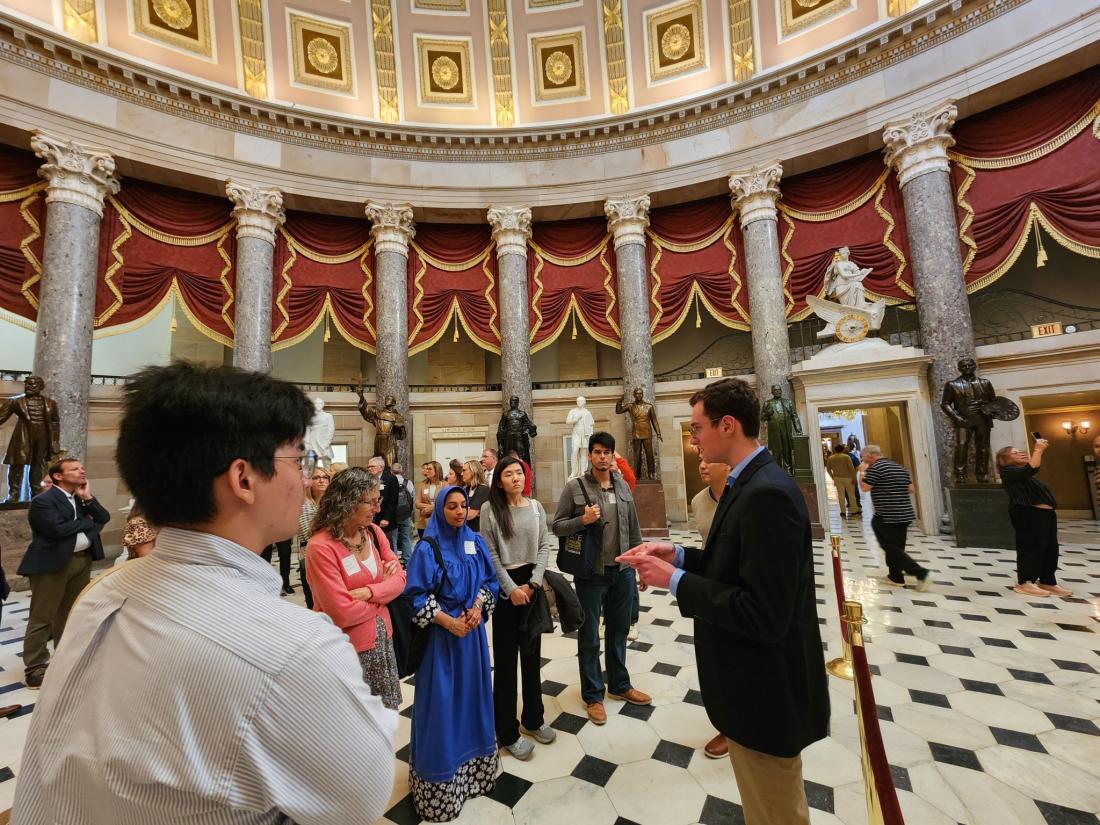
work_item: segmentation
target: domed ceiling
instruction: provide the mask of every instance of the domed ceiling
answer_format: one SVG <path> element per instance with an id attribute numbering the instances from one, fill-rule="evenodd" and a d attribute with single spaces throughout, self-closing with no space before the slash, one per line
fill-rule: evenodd
<path id="1" fill-rule="evenodd" d="M 754 74 L 804 57 L 917 5 L 914 0 L 378 0 L 5 0 L 0 9 L 73 38 L 189 78 L 236 89 L 266 101 L 373 121 L 418 125 L 501 128 L 578 122 L 641 111 L 749 80 Z"/>

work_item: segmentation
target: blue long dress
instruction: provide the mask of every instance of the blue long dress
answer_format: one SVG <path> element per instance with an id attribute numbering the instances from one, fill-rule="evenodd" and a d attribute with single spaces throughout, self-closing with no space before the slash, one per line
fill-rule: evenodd
<path id="1" fill-rule="evenodd" d="M 489 652 L 484 622 L 460 639 L 432 621 L 439 610 L 457 618 L 466 608 L 479 604 L 486 620 L 497 599 L 498 583 L 491 559 L 482 538 L 465 525 L 457 530 L 446 523 L 442 508 L 449 493 L 462 487 L 448 487 L 437 496 L 434 510 L 424 534 L 438 542 L 447 576 L 446 583 L 431 547 L 421 539 L 408 562 L 406 593 L 412 600 L 417 625 L 428 628 L 429 638 L 424 658 L 416 674 L 410 746 L 410 783 L 416 812 L 426 821 L 448 821 L 458 816 L 466 799 L 492 791 L 498 769 Z"/>

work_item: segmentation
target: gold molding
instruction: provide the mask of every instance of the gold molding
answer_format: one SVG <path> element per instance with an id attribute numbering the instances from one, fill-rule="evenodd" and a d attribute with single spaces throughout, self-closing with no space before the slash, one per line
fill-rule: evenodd
<path id="1" fill-rule="evenodd" d="M 602 0 L 603 41 L 607 71 L 610 110 L 614 114 L 625 114 L 630 108 L 628 79 L 626 61 L 622 0 Z"/>
<path id="2" fill-rule="evenodd" d="M 532 9 L 538 9 L 551 8 L 557 6 L 577 4 L 577 0 L 527 0 L 527 8 Z"/>
<path id="3" fill-rule="evenodd" d="M 352 50 L 351 26 L 289 12 L 291 45 L 293 54 L 293 79 L 296 84 L 326 91 L 348 94 L 354 94 L 354 60 Z"/>
<path id="4" fill-rule="evenodd" d="M 887 14 L 891 17 L 898 17 L 912 10 L 917 4 L 919 0 L 887 0 Z"/>
<path id="5" fill-rule="evenodd" d="M 396 123 L 400 117 L 399 100 L 396 77 L 396 65 L 393 32 L 393 13 L 391 0 L 371 0 L 370 4 L 377 90 L 379 119 L 387 123 Z"/>
<path id="6" fill-rule="evenodd" d="M 468 12 L 467 0 L 412 0 L 413 10 L 439 11 L 457 13 L 464 13 Z"/>
<path id="7" fill-rule="evenodd" d="M 473 103 L 473 80 L 470 41 L 461 39 L 447 39 L 414 35 L 416 45 L 418 97 L 421 103 L 467 105 Z"/>
<path id="8" fill-rule="evenodd" d="M 584 30 L 579 28 L 570 31 L 544 36 L 530 36 L 531 56 L 531 69 L 536 101 L 547 102 L 588 96 Z M 556 71 L 562 79 L 558 84 L 548 75 Z"/>
<path id="9" fill-rule="evenodd" d="M 509 28 L 507 0 L 487 0 L 487 19 L 489 34 L 495 109 L 494 115 L 496 126 L 505 128 L 515 125 L 515 107 L 512 84 L 511 44 Z"/>
<path id="10" fill-rule="evenodd" d="M 780 16 L 781 36 L 786 37 L 849 9 L 853 8 L 853 0 L 805 0 L 778 0 L 780 8 Z"/>
<path id="11" fill-rule="evenodd" d="M 242 64 L 242 80 L 245 91 L 253 97 L 264 98 L 268 96 L 263 0 L 238 0 L 238 10 Z"/>
<path id="12" fill-rule="evenodd" d="M 96 0 L 63 0 L 62 8 L 64 28 L 66 33 L 81 42 L 93 44 L 98 41 L 98 34 L 96 14 Z"/>
<path id="13" fill-rule="evenodd" d="M 649 78 L 651 82 L 676 76 L 705 66 L 707 61 L 707 49 L 704 13 L 701 0 L 690 1 L 645 14 L 645 26 L 647 47 Z"/>
<path id="14" fill-rule="evenodd" d="M 209 0 L 133 0 L 133 7 L 135 32 L 148 38 L 207 57 L 213 57 L 210 18 Z"/>
<path id="15" fill-rule="evenodd" d="M 753 45 L 753 11 L 752 0 L 728 0 L 732 72 L 733 82 L 746 82 L 756 73 L 756 64 Z"/>

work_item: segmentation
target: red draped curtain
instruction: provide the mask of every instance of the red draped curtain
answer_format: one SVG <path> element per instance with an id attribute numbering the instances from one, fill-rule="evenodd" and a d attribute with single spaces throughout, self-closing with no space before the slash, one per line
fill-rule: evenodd
<path id="1" fill-rule="evenodd" d="M 483 349 L 500 354 L 499 305 L 496 258 L 494 254 L 490 228 L 486 225 L 417 224 L 415 240 L 410 244 L 409 265 L 409 281 L 411 285 L 409 351 L 411 355 L 429 348 L 447 333 L 450 324 L 454 323 L 453 340 L 458 341 L 459 324 L 472 341 Z"/>
<path id="2" fill-rule="evenodd" d="M 952 132 L 956 141 L 951 157 L 966 282 L 971 292 L 993 283 L 1016 262 L 1032 235 L 1036 236 L 1038 267 L 1045 265 L 1044 236 L 1082 255 L 1100 259 L 1100 68 L 1094 68 L 1054 85 L 959 123 Z"/>
<path id="3" fill-rule="evenodd" d="M 871 153 L 855 159 L 784 180 L 781 185 L 782 197 L 779 206 L 779 233 L 787 316 L 797 321 L 810 313 L 805 301 L 808 295 L 824 297 L 824 275 L 838 248 L 848 246 L 852 262 L 872 269 L 863 284 L 870 296 L 884 298 L 893 303 L 907 301 L 913 295 L 911 273 L 908 263 L 908 241 L 902 200 L 895 178 L 884 165 L 881 153 Z"/>
<path id="4" fill-rule="evenodd" d="M 38 293 L 42 270 L 43 239 L 45 228 L 45 182 L 38 177 L 39 160 L 30 152 L 0 146 L 0 308 L 10 320 L 22 326 L 33 327 L 37 312 Z"/>
<path id="5" fill-rule="evenodd" d="M 655 343 L 678 331 L 695 306 L 695 327 L 701 326 L 700 304 L 721 323 L 736 329 L 748 329 L 749 321 L 746 291 L 744 287 L 743 240 L 728 197 L 723 196 L 681 205 L 656 209 L 651 212 L 648 233 L 649 283 L 651 298 L 651 326 Z"/>
<path id="6" fill-rule="evenodd" d="M 578 322 L 598 342 L 618 348 L 620 344 L 614 273 L 614 262 L 606 220 L 601 218 L 541 223 L 533 225 L 528 260 L 528 286 L 531 308 L 531 347 L 536 351 L 552 343 L 568 327 L 574 339 Z"/>

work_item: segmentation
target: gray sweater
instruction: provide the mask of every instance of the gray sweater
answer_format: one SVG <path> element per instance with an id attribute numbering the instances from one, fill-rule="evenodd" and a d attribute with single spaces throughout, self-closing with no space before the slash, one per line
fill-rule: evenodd
<path id="1" fill-rule="evenodd" d="M 531 585 L 541 586 L 551 550 L 555 544 L 553 535 L 547 527 L 546 516 L 541 504 L 536 499 L 531 499 L 528 507 L 510 507 L 513 524 L 513 536 L 505 540 L 500 532 L 500 527 L 493 515 L 493 507 L 487 502 L 481 511 L 480 534 L 485 541 L 495 568 L 502 597 L 508 597 L 517 587 L 506 568 L 529 564 L 535 565 L 531 578 Z"/>

